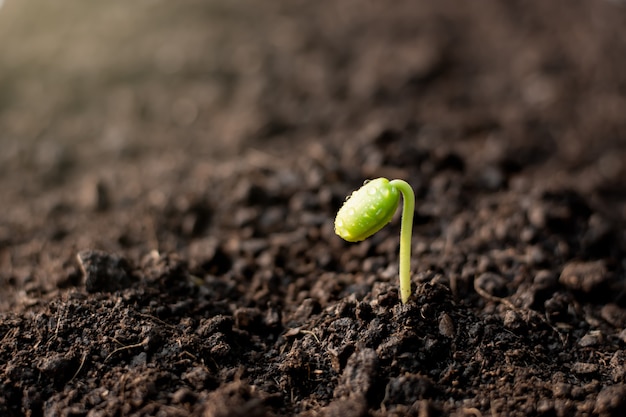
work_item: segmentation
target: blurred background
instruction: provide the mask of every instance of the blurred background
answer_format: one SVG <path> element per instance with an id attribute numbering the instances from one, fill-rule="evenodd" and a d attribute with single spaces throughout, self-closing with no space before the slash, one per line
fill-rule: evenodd
<path id="1" fill-rule="evenodd" d="M 49 181 L 58 180 L 66 171 L 86 167 L 92 168 L 126 158 L 144 158 L 153 155 L 182 152 L 193 146 L 195 156 L 232 152 L 257 127 L 253 111 L 260 92 L 252 76 L 259 68 L 258 44 L 263 32 L 263 15 L 239 2 L 199 1 L 189 0 L 173 3 L 159 0 L 117 1 L 93 4 L 75 0 L 52 1 L 7 1 L 0 13 L 0 163 L 4 180 L 13 175 L 27 175 L 33 170 L 40 171 Z"/>
<path id="2" fill-rule="evenodd" d="M 90 209 L 108 205 L 106 196 L 111 194 L 114 207 L 131 207 L 140 200 L 163 201 L 184 190 L 201 190 L 206 178 L 229 177 L 233 166 L 258 163 L 285 166 L 311 150 L 310 144 L 322 144 L 344 159 L 359 152 L 361 144 L 376 136 L 385 142 L 384 132 L 399 132 L 411 146 L 457 152 L 468 169 L 505 164 L 508 171 L 523 170 L 529 182 L 562 177 L 586 190 L 598 190 L 600 185 L 613 200 L 624 202 L 622 180 L 626 167 L 626 8 L 621 1 L 593 0 L 541 2 L 484 0 L 479 3 L 454 0 L 435 2 L 401 0 L 393 3 L 344 0 L 323 3 L 300 0 L 271 0 L 260 2 L 241 0 L 150 0 L 91 2 L 76 0 L 6 0 L 0 10 L 0 209 L 0 241 L 13 241 L 17 230 L 36 230 L 41 224 L 58 222 L 57 214 L 72 206 Z M 76 230 L 76 224 L 61 229 Z"/>

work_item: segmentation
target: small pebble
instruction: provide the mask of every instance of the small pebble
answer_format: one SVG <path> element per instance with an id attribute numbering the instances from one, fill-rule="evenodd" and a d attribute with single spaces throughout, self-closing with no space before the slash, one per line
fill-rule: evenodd
<path id="1" fill-rule="evenodd" d="M 439 319 L 439 330 L 440 334 L 448 338 L 453 338 L 455 335 L 455 328 L 454 323 L 451 318 L 447 313 L 443 313 Z"/>
<path id="2" fill-rule="evenodd" d="M 602 333 L 599 331 L 591 331 L 585 335 L 579 340 L 578 345 L 582 347 L 587 347 L 594 346 L 598 345 L 602 343 L 603 339 Z"/>
<path id="3" fill-rule="evenodd" d="M 131 279 L 129 273 L 130 268 L 127 261 L 120 256 L 95 250 L 86 250 L 78 253 L 77 258 L 85 280 L 86 291 L 90 293 L 101 292 L 111 292 L 123 289 L 129 287 L 131 283 Z"/>

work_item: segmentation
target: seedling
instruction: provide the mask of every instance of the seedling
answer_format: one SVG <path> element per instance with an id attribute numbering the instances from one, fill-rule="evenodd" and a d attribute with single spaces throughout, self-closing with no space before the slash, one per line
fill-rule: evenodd
<path id="1" fill-rule="evenodd" d="M 401 224 L 399 258 L 400 296 L 403 304 L 407 302 L 411 294 L 410 268 L 411 240 L 415 199 L 413 190 L 407 182 L 397 179 L 390 181 L 385 178 L 378 178 L 370 181 L 366 181 L 362 187 L 352 193 L 347 199 L 338 212 L 335 221 L 335 233 L 345 240 L 351 242 L 358 242 L 366 239 L 380 230 L 391 221 L 399 205 L 400 193 L 403 198 L 403 208 Z"/>

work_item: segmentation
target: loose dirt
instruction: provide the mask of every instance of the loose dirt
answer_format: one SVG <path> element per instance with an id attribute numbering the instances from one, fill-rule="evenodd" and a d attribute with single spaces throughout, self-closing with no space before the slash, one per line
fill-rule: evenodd
<path id="1" fill-rule="evenodd" d="M 0 316 L 0 414 L 10 416 L 461 416 L 626 416 L 626 36 L 626 4 L 618 0 L 438 2 L 288 1 L 112 1 L 88 6 L 79 0 L 19 2 L 8 0 L 0 11 Z M 333 233 L 333 218 L 346 196 L 367 178 L 402 178 L 413 185 L 417 197 L 412 254 L 413 296 L 405 306 L 398 299 L 399 219 L 365 242 L 349 245 Z"/>

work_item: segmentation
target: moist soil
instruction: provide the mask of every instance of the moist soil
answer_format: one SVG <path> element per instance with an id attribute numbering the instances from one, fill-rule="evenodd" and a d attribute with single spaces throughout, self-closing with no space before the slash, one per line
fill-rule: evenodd
<path id="1" fill-rule="evenodd" d="M 626 4 L 617 0 L 473 2 L 245 1 L 113 1 L 85 6 L 83 1 L 24 2 L 8 1 L 0 12 L 0 190 L 0 415 L 13 416 L 540 416 L 626 416 L 626 36 Z M 347 195 L 369 177 L 405 178 L 417 195 L 411 263 L 413 295 L 405 306 L 398 299 L 399 218 L 365 242 L 348 244 L 334 234 L 333 217 Z"/>

